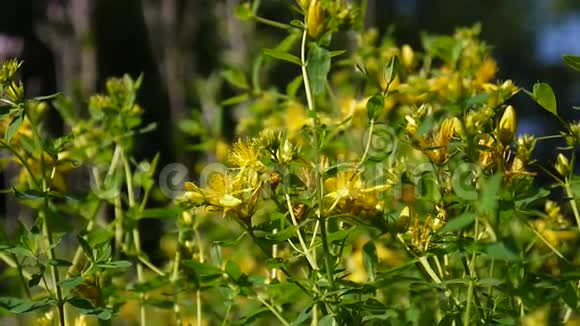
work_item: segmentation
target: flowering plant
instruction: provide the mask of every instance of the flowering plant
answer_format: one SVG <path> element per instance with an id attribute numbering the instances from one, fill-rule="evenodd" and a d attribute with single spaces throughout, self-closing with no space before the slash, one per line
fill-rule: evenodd
<path id="1" fill-rule="evenodd" d="M 260 16 L 259 0 L 241 4 L 235 12 L 241 20 L 281 30 L 289 35 L 273 48 L 263 49 L 249 71 L 234 67 L 225 68 L 221 76 L 239 93 L 221 103 L 241 113 L 233 146 L 214 141 L 211 129 L 197 119 L 181 125 L 208 142 L 196 147 L 207 153 L 194 181 L 186 181 L 182 191 L 162 208 L 149 208 L 150 197 L 160 198 L 164 185 L 153 182 L 159 157 L 138 163 L 132 156 L 134 138 L 155 126 L 141 126 L 142 108 L 134 101 L 142 79 L 121 78 L 108 81 L 105 94 L 92 96 L 88 102 L 88 119 L 77 114 L 63 95 L 25 100 L 22 84 L 15 80 L 19 62 L 7 61 L 1 69 L 3 147 L 21 170 L 11 193 L 34 213 L 30 223 L 20 223 L 15 235 L 0 236 L 0 257 L 12 273 L 5 276 L 21 281 L 10 290 L 25 297 L 0 297 L 0 308 L 12 314 L 43 311 L 36 323 L 65 325 L 74 319 L 77 325 L 111 319 L 137 319 L 139 323 L 214 324 L 350 325 L 367 324 L 505 324 L 546 325 L 550 319 L 571 323 L 578 320 L 578 240 L 580 217 L 577 205 L 578 180 L 574 173 L 575 150 L 580 142 L 580 124 L 561 120 L 551 86 L 540 82 L 527 92 L 508 80 L 496 80 L 497 65 L 487 45 L 479 39 L 480 26 L 457 29 L 453 36 L 423 35 L 421 51 L 362 27 L 364 8 L 343 0 L 299 0 L 292 9 L 296 19 L 284 24 Z M 551 168 L 533 159 L 535 144 L 545 138 L 517 134 L 517 109 L 508 103 L 511 97 L 522 90 L 562 122 L 565 143 Z M 166 220 L 168 227 L 160 239 L 166 260 L 154 263 L 143 248 L 139 225 L 152 218 Z M 49 102 L 58 110 L 71 133 L 61 138 L 49 137 L 42 119 Z M 284 88 L 267 85 L 268 76 L 281 64 L 293 73 Z M 65 181 L 80 170 L 91 174 L 91 189 L 70 190 Z M 552 185 L 540 187 L 534 181 L 539 170 L 554 178 Z M 566 63 L 579 70 L 579 57 L 565 56 Z M 558 202 L 547 199 L 557 188 L 565 194 Z M 344 35 L 353 39 L 344 46 Z"/>

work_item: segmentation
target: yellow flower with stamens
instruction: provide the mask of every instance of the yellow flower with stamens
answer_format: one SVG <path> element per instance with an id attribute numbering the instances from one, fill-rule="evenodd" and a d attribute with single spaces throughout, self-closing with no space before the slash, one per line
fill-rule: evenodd
<path id="1" fill-rule="evenodd" d="M 382 204 L 378 199 L 378 193 L 390 189 L 390 185 L 381 185 L 374 187 L 367 187 L 359 172 L 352 170 L 338 172 L 336 176 L 325 180 L 324 185 L 326 192 L 325 197 L 329 200 L 330 204 L 327 210 L 330 212 L 337 208 L 341 212 L 346 213 L 346 212 L 358 215 L 374 215 L 378 210 L 382 209 Z"/>
<path id="2" fill-rule="evenodd" d="M 259 152 L 257 147 L 255 143 L 247 141 L 238 140 L 233 146 L 233 150 L 229 152 L 228 159 L 229 163 L 236 167 L 243 169 L 250 168 L 261 169 L 263 166 L 259 159 Z"/>

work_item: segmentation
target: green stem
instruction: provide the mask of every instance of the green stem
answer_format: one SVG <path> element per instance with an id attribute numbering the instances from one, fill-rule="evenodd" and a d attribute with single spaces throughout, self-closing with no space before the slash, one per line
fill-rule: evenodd
<path id="1" fill-rule="evenodd" d="M 315 260 L 311 257 L 310 251 L 305 242 L 300 229 L 296 218 L 293 211 L 293 208 L 289 194 L 285 191 L 285 196 L 289 213 L 293 224 L 296 228 L 296 232 L 303 252 L 312 269 L 317 270 L 319 269 L 317 264 Z"/>
<path id="2" fill-rule="evenodd" d="M 254 16 L 254 18 L 257 22 L 273 27 L 286 30 L 290 28 L 292 26 L 285 24 L 275 21 L 265 18 L 258 16 Z"/>
<path id="3" fill-rule="evenodd" d="M 569 178 L 565 178 L 565 187 L 566 195 L 570 198 L 570 202 L 577 225 L 577 227 L 580 231 L 580 213 L 577 205 L 575 196 L 571 188 Z M 569 306 L 566 310 L 564 317 L 564 323 L 568 322 L 572 314 L 573 307 Z M 573 153 L 571 162 L 571 166 L 574 166 L 575 156 Z M 580 289 L 580 281 L 578 281 L 576 285 L 577 290 Z M 573 171 L 571 171 L 572 176 Z"/>
<path id="4" fill-rule="evenodd" d="M 471 304 L 473 292 L 473 281 L 472 279 L 469 283 L 468 291 L 467 296 L 467 304 L 464 319 L 464 323 L 462 324 L 466 326 L 470 325 L 470 318 Z"/>
<path id="5" fill-rule="evenodd" d="M 181 257 L 181 250 L 182 249 L 178 248 L 175 253 L 173 265 L 173 270 L 171 278 L 171 281 L 174 287 L 174 312 L 176 316 L 176 325 L 182 325 L 182 321 L 179 303 L 179 292 L 177 287 L 178 275 Z M 183 231 L 180 229 L 178 233 L 178 243 L 180 246 L 183 241 Z"/>
<path id="6" fill-rule="evenodd" d="M 122 160 L 125 174 L 127 191 L 129 209 L 135 208 L 135 202 L 133 184 L 133 178 L 129 164 L 125 153 L 122 153 Z M 138 223 L 133 226 L 132 233 L 133 240 L 136 253 L 137 257 L 142 255 L 140 240 L 139 227 L 138 229 Z M 143 326 L 147 326 L 147 318 L 145 302 L 145 293 L 140 295 L 141 300 L 140 307 L 140 324 Z M 137 277 L 139 283 L 144 283 L 145 281 L 143 270 L 143 266 L 138 259 L 137 266 Z"/>
<path id="7" fill-rule="evenodd" d="M 310 86 L 308 74 L 307 70 L 306 53 L 307 28 L 305 28 L 303 32 L 301 46 L 301 63 L 302 63 L 301 67 L 304 85 L 307 101 L 308 109 L 313 112 L 315 109 Z"/>
<path id="8" fill-rule="evenodd" d="M 197 326 L 201 326 L 202 324 L 202 308 L 201 295 L 201 291 L 198 287 L 198 289 L 196 289 L 196 314 Z M 198 247 L 199 253 L 199 260 L 201 264 L 203 264 L 205 260 L 203 248 L 201 240 L 200 234 L 197 229 L 197 226 L 192 229 L 196 238 L 196 242 Z"/>
<path id="9" fill-rule="evenodd" d="M 373 131 L 375 122 L 374 119 L 371 119 L 369 129 L 367 141 L 363 155 L 360 160 L 357 164 L 355 170 L 355 171 L 359 169 L 360 165 L 362 165 L 366 159 L 367 158 L 370 147 L 372 140 Z"/>
<path id="10" fill-rule="evenodd" d="M 59 316 L 60 324 L 62 326 L 66 326 L 66 321 L 64 311 L 64 304 L 62 296 L 62 288 L 58 285 L 59 279 L 58 267 L 54 265 L 51 265 L 52 276 L 54 283 L 54 289 L 56 294 L 56 298 Z M 54 261 L 56 256 L 55 251 L 53 247 L 53 242 L 52 233 L 50 232 L 46 214 L 44 214 L 43 219 L 43 235 L 46 240 L 47 238 L 48 254 L 48 258 L 52 261 Z M 48 197 L 45 197 L 45 202 L 47 206 Z"/>
<path id="11" fill-rule="evenodd" d="M 290 326 L 290 324 L 274 307 L 266 302 L 263 298 L 258 295 L 256 295 L 256 298 L 270 310 L 276 317 L 280 322 L 282 325 L 286 326 Z"/>

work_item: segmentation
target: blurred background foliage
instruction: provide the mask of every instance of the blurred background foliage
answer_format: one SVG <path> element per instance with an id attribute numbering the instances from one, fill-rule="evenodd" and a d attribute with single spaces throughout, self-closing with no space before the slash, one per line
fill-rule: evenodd
<path id="1" fill-rule="evenodd" d="M 220 79 L 218 71 L 225 66 L 246 66 L 259 48 L 274 44 L 278 31 L 267 26 L 242 23 L 233 15 L 239 0 L 24 0 L 20 1 L 4 1 L 0 13 L 0 59 L 17 56 L 24 60 L 23 79 L 30 97 L 60 91 L 73 98 L 80 107 L 90 94 L 101 88 L 107 77 L 128 73 L 134 76 L 145 74 L 139 101 L 145 109 L 145 123 L 157 121 L 157 131 L 142 136 L 138 153 L 139 157 L 152 157 L 157 151 L 161 151 L 161 162 L 179 161 L 188 164 L 195 163 L 195 154 L 184 150 L 184 144 L 195 143 L 197 139 L 189 139 L 176 127 L 180 121 L 197 111 L 207 118 L 212 116 L 221 99 L 234 95 Z M 367 27 L 376 27 L 381 34 L 392 32 L 396 40 L 419 49 L 421 32 L 449 34 L 458 26 L 470 26 L 479 21 L 482 25 L 482 39 L 493 46 L 493 54 L 500 66 L 498 79 L 512 79 L 517 85 L 529 89 L 536 80 L 549 82 L 555 90 L 561 111 L 566 120 L 576 120 L 578 115 L 570 107 L 580 103 L 580 81 L 576 73 L 562 65 L 561 54 L 580 54 L 580 2 L 572 0 L 508 1 L 495 0 L 481 1 L 447 0 L 436 1 L 420 0 L 368 0 Z M 520 132 L 541 135 L 554 133 L 556 121 L 521 93 L 515 100 L 520 118 Z M 278 21 L 291 20 L 289 7 L 295 3 L 289 0 L 264 0 L 260 9 L 261 15 Z M 234 112 L 226 111 L 223 130 L 226 137 L 234 137 L 232 131 L 236 120 Z M 538 152 L 540 156 L 551 154 L 555 143 L 545 142 Z M 293 77 L 281 71 L 271 83 L 282 84 Z M 55 118 L 52 130 L 57 134 L 62 127 Z"/>

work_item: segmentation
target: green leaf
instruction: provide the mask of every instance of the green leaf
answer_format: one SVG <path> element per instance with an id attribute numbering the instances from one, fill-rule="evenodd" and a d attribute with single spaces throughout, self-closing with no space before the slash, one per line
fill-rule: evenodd
<path id="1" fill-rule="evenodd" d="M 536 83 L 533 87 L 533 92 L 531 93 L 526 90 L 526 93 L 530 96 L 541 106 L 549 112 L 558 117 L 557 108 L 557 104 L 555 95 L 550 85 L 543 83 Z"/>
<path id="2" fill-rule="evenodd" d="M 21 110 L 18 114 L 10 123 L 6 131 L 5 136 L 5 141 L 9 144 L 11 140 L 14 135 L 18 130 L 23 122 L 25 117 L 24 110 Z"/>
<path id="3" fill-rule="evenodd" d="M 330 54 L 331 58 L 334 57 L 339 56 L 347 52 L 345 51 L 347 50 L 336 50 L 334 51 L 330 51 Z"/>
<path id="4" fill-rule="evenodd" d="M 384 80 L 387 84 L 391 84 L 394 81 L 398 74 L 400 68 L 400 64 L 399 59 L 397 55 L 393 55 L 385 66 L 383 70 L 383 74 Z"/>
<path id="5" fill-rule="evenodd" d="M 59 92 L 57 93 L 56 93 L 49 95 L 34 97 L 33 100 L 40 101 L 44 101 L 59 98 L 57 97 L 63 96 L 63 94 Z"/>
<path id="6" fill-rule="evenodd" d="M 478 207 L 480 212 L 489 216 L 494 216 L 496 212 L 498 205 L 498 201 L 500 190 L 502 178 L 502 173 L 497 173 L 486 180 L 482 188 Z"/>
<path id="7" fill-rule="evenodd" d="M 229 69 L 222 72 L 222 77 L 232 85 L 232 86 L 245 90 L 249 89 L 249 85 L 245 75 L 244 72 L 239 69 L 231 68 L 233 69 Z"/>
<path id="8" fill-rule="evenodd" d="M 250 99 L 250 95 L 248 93 L 244 93 L 239 95 L 231 97 L 221 102 L 221 105 L 226 106 L 230 106 L 242 103 Z"/>
<path id="9" fill-rule="evenodd" d="M 104 263 L 100 263 L 96 265 L 98 267 L 112 269 L 123 269 L 131 267 L 132 265 L 129 261 L 121 260 L 117 261 L 113 261 Z"/>
<path id="10" fill-rule="evenodd" d="M 78 239 L 79 244 L 83 250 L 83 251 L 88 258 L 92 261 L 96 260 L 93 254 L 93 250 L 89 243 L 83 237 L 79 236 L 77 236 L 77 241 Z"/>
<path id="11" fill-rule="evenodd" d="M 76 287 L 84 282 L 84 277 L 80 276 L 75 276 L 77 277 L 68 278 L 59 282 L 58 284 L 64 289 L 67 290 L 69 290 Z"/>
<path id="12" fill-rule="evenodd" d="M 561 294 L 561 296 L 564 301 L 568 306 L 574 310 L 577 308 L 578 300 L 576 292 L 576 289 L 568 282 L 566 282 L 563 286 L 563 290 Z"/>
<path id="13" fill-rule="evenodd" d="M 307 307 L 306 307 L 290 325 L 293 326 L 297 326 L 301 325 L 308 319 L 309 319 L 312 313 L 312 308 L 313 307 L 309 306 Z"/>
<path id="14" fill-rule="evenodd" d="M 439 232 L 443 233 L 446 232 L 451 232 L 463 229 L 473 223 L 477 216 L 473 213 L 465 213 L 457 217 L 450 219 L 445 225 Z"/>
<path id="15" fill-rule="evenodd" d="M 495 242 L 497 243 L 490 244 L 486 246 L 485 251 L 488 256 L 497 260 L 512 261 L 520 260 L 519 257 L 508 248 L 506 247 L 504 243 L 500 242 Z"/>
<path id="16" fill-rule="evenodd" d="M 289 62 L 300 66 L 302 65 L 301 61 L 298 57 L 293 55 L 286 52 L 277 51 L 272 49 L 264 49 L 263 52 L 264 55 L 280 60 Z"/>
<path id="17" fill-rule="evenodd" d="M 296 233 L 297 227 L 292 225 L 277 233 L 270 233 L 265 236 L 265 238 L 274 242 L 279 243 L 284 242 L 293 237 Z"/>
<path id="18" fill-rule="evenodd" d="M 105 308 L 99 308 L 95 307 L 87 300 L 79 298 L 73 298 L 67 301 L 78 310 L 81 314 L 85 315 L 94 316 L 102 320 L 107 320 L 111 319 L 113 313 L 111 309 Z"/>
<path id="19" fill-rule="evenodd" d="M 28 281 L 28 287 L 33 287 L 39 284 L 42 278 L 42 273 L 36 273 L 32 275 Z"/>
<path id="20" fill-rule="evenodd" d="M 480 105 L 485 103 L 491 96 L 491 94 L 489 93 L 487 93 L 483 92 L 485 93 L 480 93 L 470 98 L 465 102 L 465 106 L 468 107 Z"/>
<path id="21" fill-rule="evenodd" d="M 307 70 L 310 83 L 310 88 L 314 96 L 321 94 L 325 91 L 327 80 L 327 76 L 330 70 L 331 66 L 331 57 L 330 52 L 326 49 L 319 46 L 314 43 L 312 43 L 308 59 Z"/>
<path id="22" fill-rule="evenodd" d="M 328 314 L 319 320 L 318 323 L 319 326 L 330 326 L 335 324 L 335 322 L 334 315 L 330 314 Z"/>
<path id="23" fill-rule="evenodd" d="M 52 266 L 63 267 L 67 267 L 72 266 L 72 263 L 69 261 L 62 259 L 49 259 L 48 262 L 48 264 Z"/>
<path id="24" fill-rule="evenodd" d="M 299 89 L 303 82 L 303 78 L 302 75 L 300 75 L 295 78 L 287 85 L 286 90 L 286 94 L 290 97 L 295 97 Z"/>
<path id="25" fill-rule="evenodd" d="M 47 307 L 56 303 L 54 301 L 52 298 L 46 298 L 42 300 L 37 301 L 33 301 L 23 300 L 19 298 L 11 297 L 0 297 L 0 308 L 7 310 L 13 313 L 18 314 L 29 312 Z"/>
<path id="26" fill-rule="evenodd" d="M 215 266 L 209 264 L 201 263 L 197 261 L 191 260 L 184 260 L 183 262 L 182 260 L 182 265 L 192 270 L 199 276 L 210 276 L 221 275 L 223 271 L 219 268 Z"/>
<path id="27" fill-rule="evenodd" d="M 378 262 L 378 258 L 375 245 L 372 241 L 368 241 L 363 247 L 363 264 L 369 278 L 371 282 L 375 281 L 377 269 Z"/>
<path id="28" fill-rule="evenodd" d="M 580 71 L 580 56 L 570 55 L 564 55 L 563 57 L 563 61 L 569 66 L 576 70 Z"/>
<path id="29" fill-rule="evenodd" d="M 279 257 L 274 257 L 266 260 L 265 263 L 268 269 L 280 268 L 284 268 L 285 266 L 286 261 L 283 259 Z"/>
<path id="30" fill-rule="evenodd" d="M 13 188 L 14 194 L 17 198 L 22 200 L 39 201 L 44 200 L 45 195 L 46 194 L 42 192 L 37 190 L 32 189 L 30 190 L 20 191 L 15 188 Z"/>
<path id="31" fill-rule="evenodd" d="M 367 102 L 366 106 L 369 120 L 375 120 L 379 117 L 383 110 L 384 106 L 384 96 L 379 92 L 372 96 Z"/>
<path id="32" fill-rule="evenodd" d="M 242 273 L 240 269 L 236 263 L 230 260 L 228 260 L 226 264 L 225 270 L 228 275 L 236 282 L 240 279 L 243 274 Z"/>
<path id="33" fill-rule="evenodd" d="M 98 245 L 108 241 L 113 237 L 113 233 L 111 231 L 104 229 L 96 229 L 87 234 L 87 241 L 90 247 L 94 247 Z"/>
<path id="34" fill-rule="evenodd" d="M 253 12 L 249 2 L 244 2 L 237 6 L 235 10 L 235 14 L 237 18 L 243 21 L 248 21 L 252 20 L 255 16 L 254 12 Z"/>

